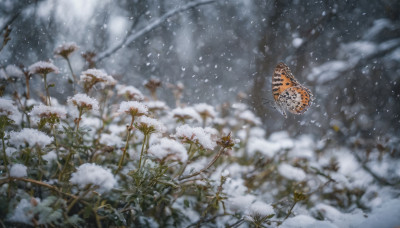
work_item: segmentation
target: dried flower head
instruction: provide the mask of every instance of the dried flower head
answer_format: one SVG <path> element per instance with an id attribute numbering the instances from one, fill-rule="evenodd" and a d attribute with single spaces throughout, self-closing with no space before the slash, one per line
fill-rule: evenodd
<path id="1" fill-rule="evenodd" d="M 66 113 L 67 113 L 64 107 L 60 106 L 59 107 L 43 105 L 44 104 L 40 104 L 33 107 L 32 111 L 28 114 L 31 116 L 35 116 L 41 118 L 51 118 L 55 117 L 60 119 L 64 119 L 66 117 Z"/>
<path id="2" fill-rule="evenodd" d="M 194 143 L 206 149 L 208 149 L 212 150 L 216 146 L 216 142 L 212 139 L 212 135 L 205 130 L 204 128 L 198 127 L 193 128 L 188 125 L 185 124 L 176 128 L 176 132 L 175 137 L 181 139 L 185 142 L 189 142 Z"/>
<path id="3" fill-rule="evenodd" d="M 216 112 L 213 106 L 203 103 L 202 103 L 194 106 L 194 108 L 200 115 L 203 119 L 210 118 L 215 118 L 216 116 Z"/>
<path id="4" fill-rule="evenodd" d="M 166 131 L 166 127 L 162 123 L 157 120 L 156 119 L 145 116 L 140 117 L 140 118 L 136 124 L 136 127 L 145 134 L 147 134 L 155 132 L 160 132 L 162 133 Z"/>
<path id="5" fill-rule="evenodd" d="M 149 149 L 148 148 L 148 153 L 156 159 L 165 161 L 166 160 L 170 160 L 177 161 L 186 162 L 188 158 L 187 152 L 184 146 L 180 143 L 174 140 L 166 138 L 162 138 L 159 143 L 151 145 Z"/>
<path id="6" fill-rule="evenodd" d="M 141 92 L 141 91 L 136 88 L 132 86 L 117 85 L 116 88 L 118 92 L 116 93 L 121 96 L 126 96 L 129 100 L 140 101 L 144 99 L 144 96 Z"/>
<path id="7" fill-rule="evenodd" d="M 153 77 L 152 78 L 144 83 L 144 86 L 148 89 L 149 89 L 150 92 L 154 100 L 155 98 L 156 100 L 156 92 L 157 88 L 161 86 L 161 80 L 157 78 Z"/>
<path id="8" fill-rule="evenodd" d="M 185 107 L 183 108 L 176 108 L 171 111 L 173 118 L 177 118 L 177 121 L 185 122 L 186 120 L 193 119 L 199 122 L 201 121 L 201 117 L 200 116 L 195 110 L 193 107 Z"/>
<path id="9" fill-rule="evenodd" d="M 165 102 L 161 101 L 148 101 L 143 103 L 148 107 L 149 111 L 154 112 L 159 111 L 168 110 L 169 108 L 166 104 Z"/>
<path id="10" fill-rule="evenodd" d="M 73 42 L 67 42 L 69 43 L 65 43 L 57 47 L 54 52 L 55 55 L 60 56 L 66 59 L 67 59 L 69 55 L 78 49 L 78 46 Z"/>
<path id="11" fill-rule="evenodd" d="M 96 112 L 99 110 L 99 104 L 97 100 L 88 96 L 85 94 L 77 94 L 72 97 L 69 97 L 67 101 L 69 104 L 79 107 L 77 108 L 82 108 L 85 110 L 92 110 Z"/>
<path id="12" fill-rule="evenodd" d="M 35 129 L 28 128 L 24 128 L 19 132 L 10 132 L 10 138 L 9 143 L 14 145 L 17 146 L 25 145 L 25 143 L 29 144 L 30 146 L 34 146 L 36 145 L 42 148 L 49 144 L 53 141 L 53 137 L 49 137 L 44 133 Z"/>
<path id="13" fill-rule="evenodd" d="M 19 112 L 15 105 L 14 105 L 12 100 L 1 98 L 0 99 L 0 116 L 6 116 L 7 118 L 16 122 L 19 120 Z"/>
<path id="14" fill-rule="evenodd" d="M 132 116 L 138 116 L 147 115 L 148 111 L 148 107 L 143 104 L 139 102 L 135 101 L 123 101 L 122 103 L 121 101 L 120 107 L 117 112 L 120 113 L 126 113 L 131 115 Z"/>
<path id="15" fill-rule="evenodd" d="M 54 73 L 58 74 L 59 73 L 59 69 L 51 62 L 39 61 L 29 66 L 29 73 L 32 74 L 40 74 L 45 75 L 50 73 Z"/>
<path id="16" fill-rule="evenodd" d="M 96 69 L 91 69 L 84 71 L 80 77 L 80 80 L 83 82 L 85 91 L 88 92 L 95 84 L 100 83 L 104 83 L 104 85 L 114 85 L 116 84 L 116 80 L 111 76 L 106 73 L 102 70 Z"/>

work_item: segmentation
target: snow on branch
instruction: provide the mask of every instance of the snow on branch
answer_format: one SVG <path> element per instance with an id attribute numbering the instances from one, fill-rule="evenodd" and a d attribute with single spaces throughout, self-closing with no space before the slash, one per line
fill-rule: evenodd
<path id="1" fill-rule="evenodd" d="M 146 34 L 155 28 L 159 26 L 169 18 L 179 13 L 196 7 L 202 5 L 209 4 L 215 2 L 215 0 L 196 0 L 198 1 L 193 1 L 172 10 L 171 10 L 160 17 L 152 21 L 146 26 L 138 31 L 134 33 L 133 33 L 125 39 L 119 44 L 113 47 L 108 48 L 108 49 L 103 52 L 98 54 L 98 55 L 95 59 L 96 62 L 101 60 L 110 56 L 116 52 L 123 47 L 133 42 L 140 37 Z"/>

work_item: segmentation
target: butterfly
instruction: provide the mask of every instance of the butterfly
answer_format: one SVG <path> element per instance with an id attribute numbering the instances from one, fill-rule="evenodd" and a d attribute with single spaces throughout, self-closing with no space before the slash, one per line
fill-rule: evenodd
<path id="1" fill-rule="evenodd" d="M 288 66 L 283 63 L 279 63 L 276 67 L 272 79 L 272 91 L 275 104 L 274 108 L 276 108 L 279 112 L 287 118 L 286 114 L 285 109 L 294 114 L 303 114 L 311 105 L 313 101 L 313 95 L 309 89 L 303 86 L 295 79 Z"/>

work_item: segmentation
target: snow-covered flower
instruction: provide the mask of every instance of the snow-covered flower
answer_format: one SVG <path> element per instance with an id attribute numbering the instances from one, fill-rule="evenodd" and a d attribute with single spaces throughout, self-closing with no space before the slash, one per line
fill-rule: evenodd
<path id="1" fill-rule="evenodd" d="M 257 201 L 250 205 L 249 210 L 249 215 L 255 217 L 266 217 L 264 216 L 275 214 L 275 213 L 272 206 L 263 202 L 259 201 Z"/>
<path id="2" fill-rule="evenodd" d="M 58 74 L 59 73 L 59 69 L 51 62 L 39 61 L 29 66 L 29 73 L 32 74 L 42 74 L 44 75 L 50 73 L 54 73 Z"/>
<path id="3" fill-rule="evenodd" d="M 0 116 L 5 116 L 10 119 L 16 122 L 18 121 L 20 117 L 18 116 L 19 114 L 19 112 L 15 105 L 14 105 L 12 100 L 1 98 L 0 99 Z"/>
<path id="4" fill-rule="evenodd" d="M 205 103 L 199 103 L 201 104 L 196 104 L 194 107 L 195 110 L 200 114 L 203 119 L 210 117 L 211 118 L 215 118 L 217 115 L 215 110 L 214 107 Z"/>
<path id="5" fill-rule="evenodd" d="M 49 106 L 41 104 L 33 107 L 32 111 L 29 114 L 29 115 L 41 118 L 50 118 L 55 117 L 60 119 L 64 119 L 65 118 L 67 113 L 66 109 L 62 106 L 57 106 L 59 107 L 53 106 Z"/>
<path id="6" fill-rule="evenodd" d="M 148 148 L 148 153 L 157 159 L 162 160 L 168 159 L 173 160 L 178 160 L 185 163 L 188 158 L 187 152 L 184 146 L 180 143 L 174 140 L 166 138 L 162 138 L 158 144 L 151 145 L 149 149 Z"/>
<path id="7" fill-rule="evenodd" d="M 297 181 L 301 181 L 305 180 L 306 176 L 305 172 L 301 169 L 290 165 L 285 163 L 279 165 L 278 170 L 279 174 L 284 177 L 288 179 Z"/>
<path id="8" fill-rule="evenodd" d="M 10 65 L 12 64 L 8 65 L 7 66 L 5 69 L 6 74 L 10 77 L 13 77 L 20 78 L 24 77 L 24 74 L 20 68 L 14 65 Z"/>
<path id="9" fill-rule="evenodd" d="M 69 42 L 62 44 L 55 49 L 54 54 L 62 57 L 66 59 L 72 53 L 78 49 L 78 46 L 73 42 Z"/>
<path id="10" fill-rule="evenodd" d="M 99 142 L 102 144 L 109 146 L 113 146 L 122 147 L 124 143 L 122 139 L 117 135 L 113 134 L 110 134 L 102 133 Z"/>
<path id="11" fill-rule="evenodd" d="M 188 119 L 193 119 L 200 122 L 201 121 L 201 117 L 200 116 L 193 107 L 185 107 L 183 108 L 176 108 L 171 111 L 171 113 L 173 117 L 178 119 L 178 121 L 186 122 L 184 121 Z"/>
<path id="12" fill-rule="evenodd" d="M 166 127 L 159 121 L 153 118 L 152 118 L 145 116 L 141 116 L 138 120 L 136 125 L 139 130 L 145 133 L 150 133 L 155 131 L 160 132 L 162 133 L 166 131 Z"/>
<path id="13" fill-rule="evenodd" d="M 84 89 L 87 91 L 91 89 L 96 83 L 103 83 L 106 85 L 114 85 L 116 84 L 116 80 L 111 76 L 102 70 L 98 69 L 89 69 L 81 73 L 80 79 L 84 84 Z"/>
<path id="14" fill-rule="evenodd" d="M 120 113 L 125 113 L 129 114 L 133 116 L 139 116 L 146 115 L 148 112 L 148 107 L 143 104 L 139 102 L 135 101 L 123 101 L 122 103 L 121 101 L 120 107 L 117 112 Z"/>
<path id="15" fill-rule="evenodd" d="M 13 177 L 26 177 L 27 175 L 27 167 L 25 165 L 19 164 L 16 164 L 12 165 L 12 166 L 10 170 L 10 176 Z"/>
<path id="16" fill-rule="evenodd" d="M 118 92 L 117 93 L 118 95 L 123 96 L 128 96 L 126 97 L 130 100 L 133 100 L 140 101 L 144 99 L 144 96 L 141 91 L 136 88 L 132 86 L 117 85 L 116 88 Z"/>
<path id="17" fill-rule="evenodd" d="M 188 141 L 200 144 L 204 148 L 212 150 L 216 146 L 216 142 L 212 139 L 212 135 L 205 131 L 205 129 L 200 127 L 190 127 L 190 126 L 185 124 L 185 125 L 177 127 L 175 137 L 180 138 L 181 138 L 185 141 Z"/>
<path id="18" fill-rule="evenodd" d="M 169 108 L 166 104 L 165 102 L 161 101 L 148 101 L 143 103 L 148 107 L 149 110 L 153 112 L 159 110 L 168 110 Z"/>
<path id="19" fill-rule="evenodd" d="M 88 110 L 92 110 L 96 113 L 99 109 L 99 104 L 97 100 L 88 96 L 85 94 L 76 94 L 72 97 L 69 97 L 67 101 L 69 104 L 79 107 L 77 108 L 82 108 Z"/>
<path id="20" fill-rule="evenodd" d="M 17 146 L 25 145 L 25 143 L 28 143 L 31 147 L 36 145 L 42 148 L 49 144 L 53 141 L 53 137 L 50 137 L 44 133 L 35 129 L 28 128 L 24 128 L 19 132 L 10 132 L 10 136 L 9 143 L 14 145 Z"/>
<path id="21" fill-rule="evenodd" d="M 239 113 L 238 117 L 248 123 L 252 125 L 260 125 L 261 123 L 261 122 L 260 118 L 254 115 L 254 113 L 249 110 L 245 110 L 245 111 Z"/>
<path id="22" fill-rule="evenodd" d="M 78 167 L 76 172 L 72 173 L 70 180 L 71 184 L 76 184 L 82 189 L 86 187 L 86 186 L 90 184 L 94 186 L 97 186 L 100 193 L 104 193 L 110 191 L 117 183 L 115 178 L 109 169 L 104 168 L 98 165 L 90 163 L 85 163 Z"/>

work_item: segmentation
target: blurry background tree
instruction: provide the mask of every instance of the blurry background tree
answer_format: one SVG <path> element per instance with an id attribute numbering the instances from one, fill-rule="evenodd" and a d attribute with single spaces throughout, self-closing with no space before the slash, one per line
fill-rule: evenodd
<path id="1" fill-rule="evenodd" d="M 249 95 L 239 101 L 251 104 L 264 122 L 268 133 L 278 130 L 288 130 L 294 134 L 311 133 L 344 139 L 354 136 L 374 139 L 387 133 L 400 134 L 400 2 L 396 0 L 366 1 L 269 1 L 255 0 L 221 1 L 153 0 L 113 1 L 109 0 L 99 1 L 92 0 L 82 1 L 53 0 L 19 1 L 5 0 L 0 2 L 0 24 L 2 39 L 9 24 L 11 28 L 10 41 L 0 53 L 0 62 L 2 81 L 7 75 L 5 69 L 9 64 L 28 66 L 36 61 L 52 59 L 53 49 L 64 42 L 77 42 L 82 54 L 89 52 L 96 54 L 92 59 L 97 68 L 103 68 L 122 82 L 141 87 L 145 78 L 158 77 L 164 83 L 182 81 L 186 88 L 183 102 L 194 103 L 205 102 L 217 104 L 228 101 L 232 103 L 241 91 Z M 315 103 L 304 116 L 289 116 L 287 120 L 263 102 L 263 98 L 272 99 L 271 88 L 271 76 L 274 68 L 279 61 L 287 63 L 298 80 L 311 88 L 316 98 Z M 90 67 L 81 56 L 75 54 L 70 58 L 76 75 Z M 68 67 L 63 59 L 55 58 L 55 64 L 61 68 L 61 74 L 66 79 L 69 75 Z M 64 100 L 71 92 L 66 84 L 58 93 L 57 97 Z M 174 105 L 172 93 L 164 85 L 161 93 L 168 94 L 170 105 Z M 40 78 L 34 77 L 31 88 L 40 91 Z"/>

